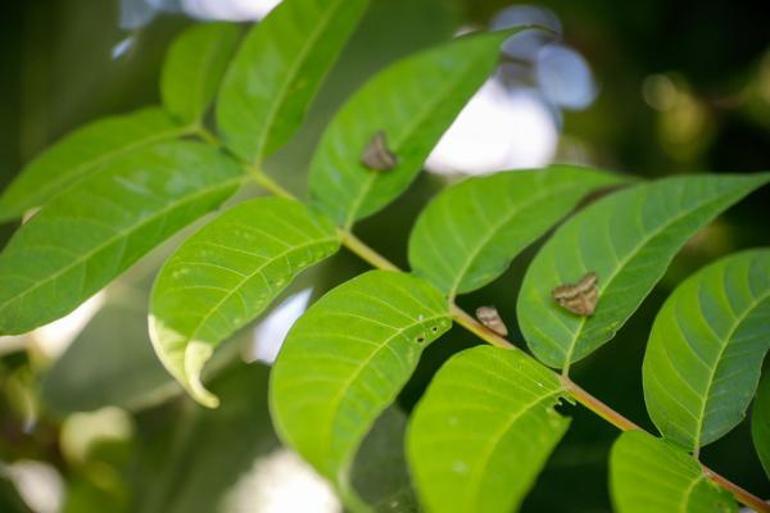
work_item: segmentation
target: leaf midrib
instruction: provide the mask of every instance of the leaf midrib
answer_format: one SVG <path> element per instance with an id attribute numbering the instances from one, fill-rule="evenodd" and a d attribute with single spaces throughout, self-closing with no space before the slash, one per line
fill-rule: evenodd
<path id="1" fill-rule="evenodd" d="M 389 343 L 401 335 L 408 330 L 416 326 L 426 324 L 432 321 L 449 317 L 449 313 L 442 313 L 433 316 L 418 320 L 402 327 L 383 340 L 381 344 L 368 355 L 366 359 L 361 361 L 359 365 L 347 380 L 343 381 L 342 385 L 330 402 L 332 406 L 329 417 L 330 421 L 328 424 L 327 435 L 322 438 L 326 443 L 326 447 L 323 452 L 328 456 L 327 464 L 334 461 L 334 456 L 332 452 L 332 441 L 334 438 L 334 430 L 342 403 L 345 394 L 367 366 L 379 353 L 389 347 Z M 334 468 L 329 468 L 330 475 L 334 475 Z M 391 395 L 395 395 L 398 391 L 397 390 Z"/>
<path id="2" fill-rule="evenodd" d="M 161 209 L 139 222 L 116 232 L 114 235 L 49 276 L 44 280 L 38 282 L 33 286 L 5 301 L 0 304 L 0 313 L 9 305 L 23 298 L 42 287 L 56 280 L 62 275 L 81 265 L 98 253 L 113 244 L 126 237 L 133 232 L 138 230 L 177 209 L 195 201 L 201 197 L 208 195 L 220 189 L 226 189 L 241 182 L 243 177 L 238 177 L 214 184 L 211 188 L 202 189 L 179 202 L 172 203 Z"/>
<path id="3" fill-rule="evenodd" d="M 494 237 L 504 227 L 511 222 L 512 218 L 525 209 L 540 201 L 550 196 L 557 196 L 566 190 L 573 188 L 581 188 L 573 184 L 563 187 L 551 188 L 527 201 L 519 206 L 513 209 L 503 217 L 501 221 L 495 224 L 482 239 L 482 240 L 471 253 L 460 269 L 455 280 L 450 288 L 449 295 L 450 299 L 456 295 L 459 286 L 468 270 L 478 256 L 490 243 Z"/>
<path id="4" fill-rule="evenodd" d="M 70 174 L 59 174 L 38 189 L 32 196 L 35 201 L 19 202 L 14 202 L 10 204 L 23 209 L 34 207 L 44 200 L 36 199 L 48 195 L 51 190 L 62 187 L 61 183 L 65 184 L 63 188 L 54 194 L 58 195 L 70 189 L 80 181 L 91 170 L 119 155 L 127 153 L 137 148 L 155 143 L 164 140 L 187 135 L 193 132 L 194 127 L 190 125 L 172 126 L 167 130 L 155 134 L 149 137 L 100 155 L 94 159 L 72 167 Z M 173 124 L 173 119 L 167 119 Z M 0 219 L 6 217 L 0 214 Z M 161 112 L 166 113 L 161 109 L 157 109 Z"/>
<path id="5" fill-rule="evenodd" d="M 744 321 L 756 308 L 761 303 L 766 299 L 770 298 L 770 291 L 767 291 L 754 299 L 734 321 L 724 339 L 724 343 L 720 349 L 712 367 L 709 372 L 706 388 L 704 392 L 701 408 L 697 421 L 697 431 L 694 440 L 694 450 L 697 451 L 700 446 L 700 441 L 703 433 L 703 429 L 705 422 L 705 414 L 716 375 L 717 371 L 722 360 L 725 352 L 730 345 L 730 341 L 737 330 Z"/>
<path id="6" fill-rule="evenodd" d="M 471 479 L 471 483 L 469 487 L 469 494 L 466 500 L 471 503 L 477 503 L 479 499 L 479 493 L 484 476 L 487 472 L 489 461 L 497 446 L 505 435 L 522 416 L 529 412 L 539 405 L 561 395 L 565 391 L 561 388 L 559 388 L 539 398 L 524 405 L 524 407 L 509 417 L 503 425 L 501 429 L 499 429 L 489 437 L 489 442 L 483 453 L 476 471 Z M 469 508 L 469 511 L 477 511 L 477 508 Z"/>
<path id="7" fill-rule="evenodd" d="M 283 106 L 291 84 L 294 83 L 301 68 L 310 52 L 311 49 L 315 47 L 321 35 L 327 28 L 340 6 L 346 0 L 336 0 L 333 5 L 324 12 L 317 25 L 315 30 L 311 32 L 300 52 L 297 59 L 294 60 L 288 71 L 287 78 L 282 84 L 270 105 L 267 113 L 265 126 L 257 141 L 255 160 L 258 162 L 264 157 L 263 153 L 269 136 L 278 112 Z"/>
<path id="8" fill-rule="evenodd" d="M 605 281 L 606 285 L 601 288 L 599 298 L 607 290 L 620 272 L 638 253 L 648 243 L 674 224 L 691 215 L 708 205 L 722 201 L 726 195 L 704 201 L 695 207 L 685 211 L 681 214 L 671 218 L 667 222 L 660 225 L 649 233 L 649 235 L 641 239 L 639 243 L 620 261 L 613 272 Z M 581 317 L 579 325 L 569 345 L 562 365 L 564 369 L 568 369 L 571 363 L 571 359 L 588 317 Z M 651 184 L 645 194 L 649 195 Z M 730 194 L 734 194 L 737 191 L 733 190 Z"/>
<path id="9" fill-rule="evenodd" d="M 396 154 L 405 140 L 410 139 L 413 131 L 425 123 L 435 109 L 436 105 L 443 103 L 446 99 L 466 77 L 468 71 L 478 64 L 476 61 L 478 54 L 471 59 L 468 59 L 469 65 L 463 68 L 441 93 L 440 95 L 435 95 L 431 97 L 431 101 L 426 102 L 414 117 L 412 122 L 407 125 L 407 128 L 399 133 L 398 137 L 393 137 L 393 149 Z M 358 212 L 364 200 L 369 194 L 378 176 L 375 172 L 369 171 L 364 182 L 362 183 L 358 195 L 354 197 L 348 214 L 344 222 L 343 227 L 344 231 L 349 231 L 355 221 Z"/>
<path id="10" fill-rule="evenodd" d="M 237 292 L 241 290 L 247 282 L 251 281 L 255 276 L 263 271 L 265 267 L 269 266 L 276 261 L 292 253 L 312 246 L 325 244 L 338 241 L 337 237 L 331 237 L 321 238 L 295 246 L 291 246 L 287 249 L 267 259 L 252 272 L 243 276 L 237 285 L 231 288 L 209 311 L 201 320 L 193 330 L 191 334 L 186 340 L 185 347 L 191 341 L 196 339 L 200 332 L 214 313 Z"/>

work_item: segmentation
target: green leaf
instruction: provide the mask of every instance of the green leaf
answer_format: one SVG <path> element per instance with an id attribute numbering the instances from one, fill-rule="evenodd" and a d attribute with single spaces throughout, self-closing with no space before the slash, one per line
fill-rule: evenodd
<path id="1" fill-rule="evenodd" d="M 346 500 L 355 502 L 348 478 L 348 471 L 357 448 L 377 418 L 393 400 L 413 372 L 424 348 L 451 326 L 448 304 L 438 291 L 423 280 L 406 274 L 386 271 L 371 271 L 341 285 L 326 294 L 305 313 L 292 328 L 279 355 L 271 377 L 271 409 L 275 426 L 284 441 L 293 447 L 323 475 L 335 483 Z"/>
<path id="2" fill-rule="evenodd" d="M 266 393 L 269 368 L 259 364 L 246 365 L 239 363 L 231 366 L 212 382 L 212 390 L 223 398 L 223 406 L 215 411 L 201 408 L 190 401 L 181 403 L 178 408 L 146 411 L 137 418 L 137 431 L 131 464 L 127 470 L 130 478 L 132 504 L 129 511 L 136 513 L 206 513 L 243 510 L 243 502 L 235 504 L 238 498 L 237 489 L 258 487 L 263 492 L 270 487 L 260 477 L 264 475 L 272 477 L 271 472 L 285 457 L 271 428 Z"/>
<path id="3" fill-rule="evenodd" d="M 729 513 L 738 511 L 737 505 L 729 494 L 709 481 L 698 462 L 684 451 L 666 442 L 641 431 L 630 431 L 621 435 L 613 446 L 610 458 L 610 487 L 615 510 L 619 513 Z"/>
<path id="4" fill-rule="evenodd" d="M 152 107 L 129 114 L 98 120 L 77 130 L 56 143 L 26 166 L 0 197 L 0 221 L 7 221 L 21 216 L 25 211 L 42 205 L 74 182 L 90 174 L 104 164 L 125 157 L 128 153 L 160 141 L 173 139 L 190 130 L 179 125 L 162 109 Z"/>
<path id="5" fill-rule="evenodd" d="M 368 0 L 285 0 L 249 33 L 227 72 L 218 98 L 217 113 L 218 125 L 226 144 L 239 156 L 250 161 L 259 161 L 271 154 L 287 141 L 300 125 L 312 100 L 368 5 Z"/>
<path id="6" fill-rule="evenodd" d="M 377 212 L 405 190 L 421 169 L 425 160 L 442 135 L 469 99 L 485 81 L 498 63 L 500 44 L 516 31 L 505 31 L 464 37 L 445 45 L 416 54 L 399 61 L 379 73 L 359 90 L 340 110 L 325 132 L 311 164 L 310 189 L 315 202 L 338 223 L 347 229 L 357 220 Z M 378 131 L 385 134 L 389 150 L 397 157 L 396 167 L 386 171 L 368 170 L 361 162 L 362 154 Z"/>
<path id="7" fill-rule="evenodd" d="M 752 435 L 755 447 L 760 460 L 767 475 L 770 479 L 770 374 L 766 374 L 761 380 L 754 404 L 752 414 Z"/>
<path id="8" fill-rule="evenodd" d="M 395 405 L 390 407 L 379 417 L 361 445 L 350 472 L 352 484 L 356 492 L 372 511 L 378 513 L 416 513 L 420 511 L 415 492 L 411 484 L 404 452 L 403 450 L 407 418 L 404 412 Z"/>
<path id="9" fill-rule="evenodd" d="M 186 123 L 198 123 L 205 113 L 218 88 L 239 40 L 240 30 L 237 25 L 226 23 L 209 23 L 192 26 L 180 35 L 170 47 L 163 69 L 160 88 L 163 104 L 170 113 Z"/>
<path id="10" fill-rule="evenodd" d="M 610 195 L 591 205 L 561 226 L 535 257 L 525 276 L 517 307 L 520 326 L 529 347 L 540 360 L 553 367 L 567 367 L 588 355 L 611 339 L 636 309 L 665 272 L 671 260 L 688 239 L 721 212 L 770 179 L 768 174 L 748 175 L 698 175 L 673 177 L 638 185 Z M 573 283 L 589 272 L 594 272 L 598 277 L 598 304 L 593 315 L 588 317 L 576 315 L 559 306 L 551 296 L 551 291 L 562 284 Z"/>
<path id="11" fill-rule="evenodd" d="M 563 393 L 561 383 L 552 372 L 521 352 L 481 346 L 455 355 L 437 374 L 413 414 L 407 433 L 407 455 L 418 492 L 427 510 L 445 513 L 474 511 L 490 513 L 516 511 L 549 456 L 568 428 L 569 420 L 552 409 Z"/>
<path id="12" fill-rule="evenodd" d="M 620 182 L 622 177 L 573 166 L 553 166 L 544 170 L 513 171 L 469 179 L 446 189 L 437 196 L 420 215 L 411 234 L 409 242 L 409 261 L 416 273 L 426 278 L 451 297 L 480 288 L 501 275 L 519 252 L 550 229 L 552 225 L 572 210 L 585 195 L 593 190 Z"/>
<path id="13" fill-rule="evenodd" d="M 107 304 L 102 309 L 45 374 L 42 383 L 41 395 L 47 407 L 59 414 L 94 410 L 108 406 L 116 406 L 129 409 L 139 409 L 146 405 L 157 403 L 181 392 L 180 387 L 170 378 L 153 353 L 146 331 L 146 308 Z"/>
<path id="14" fill-rule="evenodd" d="M 300 272 L 336 252 L 340 244 L 335 228 L 329 221 L 311 212 L 299 202 L 281 198 L 259 198 L 238 205 L 214 220 L 185 242 L 161 269 L 152 292 L 149 321 L 151 337 L 156 353 L 170 373 L 202 404 L 213 407 L 219 403 L 201 384 L 200 374 L 204 364 L 222 341 L 260 314 Z"/>
<path id="15" fill-rule="evenodd" d="M 191 142 L 176 142 L 163 144 L 136 151 L 119 160 L 112 161 L 97 173 L 58 196 L 17 232 L 0 255 L 0 334 L 21 333 L 56 319 L 69 312 L 120 274 L 141 257 L 175 232 L 218 206 L 235 191 L 242 180 L 242 168 L 213 147 Z"/>
<path id="16" fill-rule="evenodd" d="M 770 347 L 770 250 L 755 250 L 732 255 L 702 269 L 683 282 L 668 299 L 657 316 L 650 336 L 643 367 L 645 400 L 652 419 L 664 437 L 696 452 L 702 446 L 715 441 L 741 422 L 757 387 L 764 357 Z"/>

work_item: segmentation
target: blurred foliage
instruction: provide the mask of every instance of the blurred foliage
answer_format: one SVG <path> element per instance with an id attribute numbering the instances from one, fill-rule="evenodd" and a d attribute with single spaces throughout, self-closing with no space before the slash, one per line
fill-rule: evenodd
<path id="1" fill-rule="evenodd" d="M 0 462 L 9 463 L 24 458 L 49 462 L 63 474 L 68 492 L 65 512 L 72 513 L 99 511 L 215 511 L 221 497 L 258 458 L 277 446 L 266 407 L 266 367 L 236 362 L 237 349 L 248 333 L 236 340 L 211 385 L 224 401 L 219 411 L 207 412 L 176 396 L 176 388 L 154 358 L 146 335 L 144 319 L 153 266 L 147 263 L 144 278 L 130 275 L 113 289 L 107 306 L 53 366 L 30 350 L 0 356 Z M 587 58 L 601 87 L 598 101 L 588 110 L 564 114 L 561 155 L 570 156 L 577 147 L 595 165 L 650 176 L 697 171 L 745 172 L 770 169 L 770 45 L 762 3 L 715 0 L 708 2 L 652 0 L 643 2 L 545 0 L 537 4 L 551 9 L 560 17 L 567 41 Z M 0 185 L 5 185 L 24 163 L 56 138 L 87 121 L 157 102 L 159 68 L 170 39 L 190 21 L 180 16 L 162 16 L 136 34 L 137 43 L 125 56 L 113 61 L 109 50 L 128 35 L 117 27 L 118 2 L 100 0 L 39 0 L 5 3 L 0 20 L 0 91 L 5 100 L 0 111 Z M 376 0 L 323 89 L 300 133 L 268 163 L 268 170 L 294 191 L 303 192 L 307 162 L 321 131 L 340 103 L 376 69 L 403 55 L 450 37 L 461 25 L 485 24 L 499 9 L 511 4 L 502 0 Z M 734 250 L 768 243 L 767 219 L 770 191 L 765 187 L 690 242 L 671 267 L 668 276 L 612 342 L 575 367 L 574 380 L 636 422 L 651 428 L 644 409 L 640 367 L 652 319 L 673 285 L 709 261 Z M 524 512 L 610 512 L 605 465 L 615 430 L 582 409 L 567 406 L 564 412 L 574 417 L 572 428 L 523 506 Z M 359 225 L 359 236 L 400 265 L 405 264 L 405 243 L 415 216 L 443 181 L 426 174 L 390 208 Z M 71 411 L 100 409 L 111 403 L 131 411 L 131 436 L 95 440 L 81 461 L 68 458 L 60 440 L 62 425 Z M 770 488 L 751 445 L 746 421 L 736 431 L 703 451 L 704 461 L 757 494 L 770 496 Z M 478 342 L 457 328 L 426 351 L 417 372 L 398 400 L 401 407 L 409 412 L 439 365 L 456 350 Z M 514 319 L 514 301 L 531 249 L 513 263 L 512 269 L 483 290 L 460 298 L 463 308 L 495 303 L 505 319 Z M 315 287 L 315 297 L 366 267 L 354 257 L 343 252 L 301 282 Z M 0 478 L 0 511 L 27 511 L 9 482 Z M 398 414 L 379 423 L 392 429 L 376 430 L 365 442 L 366 451 L 379 452 L 378 436 L 400 436 Z M 365 465 L 356 484 L 378 482 L 378 472 L 404 464 L 396 457 L 379 466 Z M 387 488 L 410 498 L 396 472 L 380 489 L 362 490 L 370 497 L 389 497 Z M 0 240 L 4 242 L 13 227 L 2 226 Z"/>

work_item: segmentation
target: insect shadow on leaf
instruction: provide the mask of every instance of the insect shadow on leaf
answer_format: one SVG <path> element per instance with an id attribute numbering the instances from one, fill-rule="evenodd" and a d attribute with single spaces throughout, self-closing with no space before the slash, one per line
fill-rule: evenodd
<path id="1" fill-rule="evenodd" d="M 598 299 L 598 275 L 594 272 L 588 272 L 576 283 L 571 283 L 560 285 L 552 290 L 552 296 L 560 306 L 573 313 L 582 316 L 589 316 L 594 313 Z"/>

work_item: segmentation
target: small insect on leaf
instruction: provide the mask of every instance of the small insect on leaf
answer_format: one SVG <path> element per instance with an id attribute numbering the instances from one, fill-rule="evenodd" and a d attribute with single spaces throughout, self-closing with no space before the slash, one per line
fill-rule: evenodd
<path id="1" fill-rule="evenodd" d="M 577 283 L 561 285 L 552 290 L 552 296 L 560 306 L 571 312 L 581 316 L 589 316 L 594 313 L 598 299 L 598 277 L 595 272 L 589 272 L 582 277 Z"/>
<path id="2" fill-rule="evenodd" d="M 388 149 L 387 137 L 384 131 L 379 130 L 372 138 L 365 148 L 361 158 L 361 163 L 369 169 L 379 171 L 387 171 L 393 169 L 396 165 L 398 161 L 397 157 L 393 152 Z"/>
<path id="3" fill-rule="evenodd" d="M 497 310 L 494 306 L 483 306 L 476 309 L 476 318 L 485 326 L 499 335 L 505 337 L 508 335 L 508 331 L 507 327 L 500 316 Z"/>

